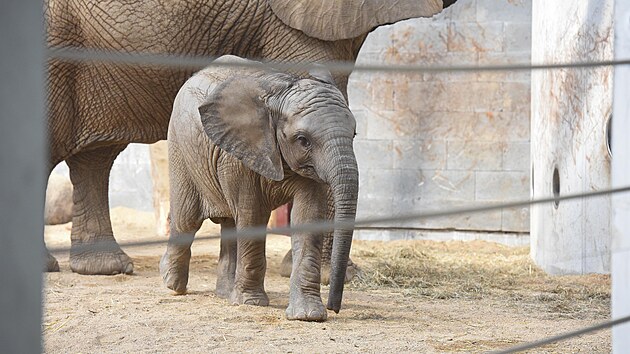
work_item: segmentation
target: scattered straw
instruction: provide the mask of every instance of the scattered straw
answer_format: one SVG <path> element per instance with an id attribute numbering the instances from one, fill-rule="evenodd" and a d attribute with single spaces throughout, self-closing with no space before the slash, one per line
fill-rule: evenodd
<path id="1" fill-rule="evenodd" d="M 543 310 L 551 314 L 564 317 L 581 318 L 594 315 L 604 317 L 609 316 L 610 302 L 610 277 L 605 275 L 567 276 L 549 276 L 532 263 L 529 256 L 529 251 L 527 247 L 513 248 L 483 241 L 462 242 L 402 241 L 389 242 L 386 247 L 377 242 L 358 242 L 354 246 L 353 258 L 361 267 L 361 272 L 349 286 L 359 289 L 393 288 L 410 295 L 414 295 L 435 299 L 469 299 L 492 298 L 505 301 L 515 306 L 529 307 L 537 311 Z"/>

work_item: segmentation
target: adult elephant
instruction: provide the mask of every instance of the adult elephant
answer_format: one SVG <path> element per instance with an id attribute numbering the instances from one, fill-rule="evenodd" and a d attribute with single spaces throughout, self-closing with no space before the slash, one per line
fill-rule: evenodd
<path id="1" fill-rule="evenodd" d="M 210 56 L 233 54 L 238 56 L 274 60 L 311 61 L 355 60 L 367 33 L 379 26 L 414 17 L 429 17 L 441 11 L 444 5 L 441 0 L 312 0 L 308 1 L 290 0 L 185 0 L 177 1 L 155 0 L 96 1 L 46 0 L 47 45 L 58 47 L 74 47 L 138 53 Z M 116 156 L 130 143 L 151 143 L 165 139 L 172 103 L 179 88 L 194 71 L 154 66 L 144 66 L 107 63 L 79 63 L 50 59 L 48 66 L 48 89 L 49 171 L 62 160 L 67 162 L 74 189 L 73 196 L 74 209 L 71 237 L 70 268 L 80 274 L 103 274 L 132 273 L 133 262 L 120 248 L 114 238 L 111 226 L 108 201 L 109 172 Z M 348 74 L 337 74 L 334 78 L 342 93 L 346 96 Z M 58 270 L 57 262 L 49 253 L 47 270 Z M 324 250 L 323 262 L 329 261 L 330 254 Z M 447 7 L 456 0 L 445 1 Z"/>

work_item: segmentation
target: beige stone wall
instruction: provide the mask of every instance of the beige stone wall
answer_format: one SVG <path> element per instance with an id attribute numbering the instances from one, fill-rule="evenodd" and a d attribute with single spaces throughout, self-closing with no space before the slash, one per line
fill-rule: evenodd
<path id="1" fill-rule="evenodd" d="M 349 101 L 358 123 L 358 133 L 355 144 L 361 176 L 358 218 L 380 217 L 405 213 L 524 199 L 529 198 L 530 76 L 528 71 L 514 72 L 434 73 L 403 74 L 399 73 L 353 73 L 349 85 Z M 463 0 L 432 19 L 415 19 L 380 28 L 370 34 L 360 54 L 359 63 L 421 64 L 434 65 L 479 65 L 529 62 L 531 43 L 531 0 Z M 529 212 L 526 208 L 438 219 L 373 225 L 410 228 L 524 232 L 529 231 Z"/>
<path id="2" fill-rule="evenodd" d="M 533 195 L 539 199 L 557 193 L 561 195 L 596 191 L 611 188 L 611 160 L 607 144 L 607 123 L 611 113 L 613 67 L 599 67 L 587 69 L 542 70 L 532 73 L 532 149 L 534 178 Z M 546 271 L 554 274 L 610 272 L 611 227 L 612 213 L 610 195 L 532 207 L 531 232 L 531 254 L 536 263 Z M 577 62 L 613 60 L 613 0 L 565 0 L 558 2 L 535 0 L 534 4 L 532 57 L 535 62 Z"/>

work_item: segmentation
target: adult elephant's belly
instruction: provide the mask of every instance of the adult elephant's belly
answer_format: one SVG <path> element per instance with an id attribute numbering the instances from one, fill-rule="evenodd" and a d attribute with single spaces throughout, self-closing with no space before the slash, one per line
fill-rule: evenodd
<path id="1" fill-rule="evenodd" d="M 94 145 L 125 143 L 150 143 L 166 138 L 167 128 L 173 101 L 179 88 L 192 73 L 192 71 L 179 71 L 171 69 L 121 65 L 117 64 L 81 64 L 75 85 L 77 116 L 79 124 L 75 128 L 75 149 L 81 150 Z"/>

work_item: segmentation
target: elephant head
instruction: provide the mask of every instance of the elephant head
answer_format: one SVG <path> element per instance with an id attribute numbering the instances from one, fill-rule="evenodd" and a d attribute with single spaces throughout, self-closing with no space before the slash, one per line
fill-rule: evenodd
<path id="1" fill-rule="evenodd" d="M 328 184 L 334 197 L 335 221 L 353 221 L 355 217 L 358 191 L 358 170 L 353 148 L 356 123 L 343 95 L 334 84 L 329 72 L 319 71 L 308 78 L 298 78 L 284 73 L 254 72 L 250 75 L 235 75 L 222 82 L 199 109 L 201 119 L 204 130 L 214 144 L 241 160 L 244 165 L 263 176 L 272 180 L 279 181 L 285 177 L 283 162 L 295 173 L 318 182 Z M 352 228 L 337 228 L 334 232 L 333 252 L 331 260 L 331 278 L 328 308 L 338 312 L 340 308 L 347 265 L 353 233 Z"/>

